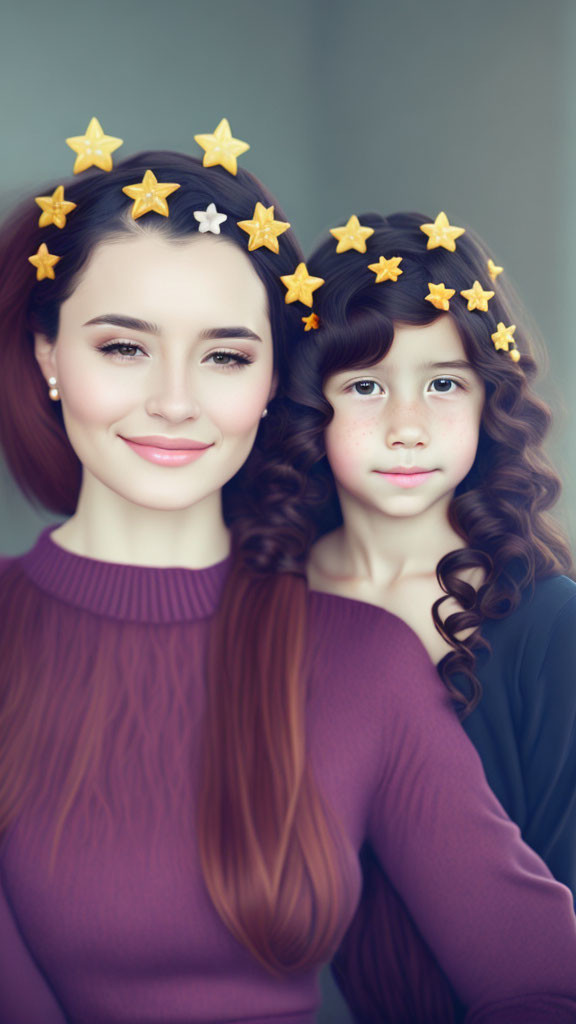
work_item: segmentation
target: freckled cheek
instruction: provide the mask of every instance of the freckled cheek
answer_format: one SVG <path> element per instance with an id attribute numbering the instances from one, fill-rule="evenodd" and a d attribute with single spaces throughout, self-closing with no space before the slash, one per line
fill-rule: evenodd
<path id="1" fill-rule="evenodd" d="M 455 470 L 459 470 L 462 474 L 462 478 L 470 469 L 474 461 L 478 444 L 479 428 L 479 419 L 467 412 L 454 411 L 453 413 L 447 413 L 437 425 L 436 434 L 436 440 L 446 453 Z"/>
<path id="2" fill-rule="evenodd" d="M 365 459 L 373 449 L 374 440 L 377 436 L 378 422 L 375 416 L 366 416 L 361 419 L 344 417 L 336 414 L 325 433 L 326 454 L 336 479 L 345 479 L 354 474 L 363 464 Z"/>

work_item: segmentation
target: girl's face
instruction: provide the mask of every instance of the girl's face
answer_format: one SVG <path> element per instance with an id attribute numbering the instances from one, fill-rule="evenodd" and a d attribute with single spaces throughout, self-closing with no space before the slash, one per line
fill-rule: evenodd
<path id="1" fill-rule="evenodd" d="M 327 456 L 342 498 L 396 518 L 418 516 L 439 503 L 448 504 L 456 487 L 472 468 L 476 454 L 484 397 L 484 384 L 469 364 L 457 328 L 449 316 L 443 316 L 425 327 L 397 326 L 389 353 L 379 362 L 368 369 L 347 369 L 327 378 L 324 393 L 335 412 L 325 434 Z"/>
<path id="2" fill-rule="evenodd" d="M 136 505 L 165 510 L 184 509 L 217 492 L 238 471 L 250 453 L 264 408 L 273 391 L 273 350 L 265 287 L 245 254 L 233 244 L 205 237 L 177 242 L 152 234 L 105 241 L 96 247 L 75 291 L 61 307 L 59 331 L 54 345 L 39 335 L 36 340 L 36 353 L 46 379 L 53 374 L 57 379 L 66 431 L 83 467 L 109 489 Z"/>

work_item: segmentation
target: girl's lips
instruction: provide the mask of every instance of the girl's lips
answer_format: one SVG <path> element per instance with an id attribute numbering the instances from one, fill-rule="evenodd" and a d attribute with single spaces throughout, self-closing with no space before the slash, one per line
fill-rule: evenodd
<path id="1" fill-rule="evenodd" d="M 375 470 L 379 475 L 388 481 L 401 487 L 408 488 L 414 487 L 430 478 L 437 470 L 411 472 L 407 473 L 395 472 L 384 472 Z"/>
<path id="2" fill-rule="evenodd" d="M 143 458 L 156 464 L 173 467 L 186 465 L 200 458 L 212 445 L 206 447 L 193 449 L 176 449 L 164 448 L 151 445 L 138 443 L 122 438 L 130 448 Z"/>

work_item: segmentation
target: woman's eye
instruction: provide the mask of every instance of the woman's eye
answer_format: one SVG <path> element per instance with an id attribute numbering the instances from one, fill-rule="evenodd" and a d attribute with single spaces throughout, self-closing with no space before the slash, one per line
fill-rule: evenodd
<path id="1" fill-rule="evenodd" d="M 138 351 L 144 354 L 142 349 L 136 344 L 125 342 L 113 342 L 100 347 L 100 351 L 107 355 L 117 354 L 120 358 L 127 359 L 133 359 Z"/>
<path id="2" fill-rule="evenodd" d="M 352 386 L 353 391 L 358 395 L 367 396 L 373 396 L 382 393 L 382 388 L 376 381 L 370 380 L 355 382 Z"/>
<path id="3" fill-rule="evenodd" d="M 457 381 L 451 378 L 438 378 L 431 382 L 431 387 L 437 394 L 447 394 L 458 388 L 462 388 L 462 385 Z"/>
<path id="4" fill-rule="evenodd" d="M 218 351 L 209 354 L 206 358 L 205 362 L 212 362 L 213 365 L 225 367 L 238 368 L 250 364 L 254 361 L 249 357 L 240 353 L 224 351 Z"/>

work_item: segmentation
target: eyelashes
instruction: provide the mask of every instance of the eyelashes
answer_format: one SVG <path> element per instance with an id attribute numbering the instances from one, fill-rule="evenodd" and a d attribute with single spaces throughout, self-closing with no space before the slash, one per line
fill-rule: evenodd
<path id="1" fill-rule="evenodd" d="M 384 393 L 382 386 L 377 381 L 369 379 L 354 382 L 344 390 L 351 392 L 360 397 L 374 397 Z M 431 393 L 440 395 L 453 393 L 455 389 L 466 390 L 465 386 L 460 382 L 454 378 L 446 377 L 439 377 L 431 381 L 430 386 L 439 383 L 453 384 L 455 388 L 440 390 L 433 389 Z M 360 390 L 360 388 L 378 388 L 378 391 L 372 390 Z"/>
<path id="2" fill-rule="evenodd" d="M 219 366 L 223 368 L 238 369 L 253 362 L 253 358 L 240 353 L 221 349 L 208 355 L 202 362 L 212 362 L 212 365 Z M 121 361 L 134 361 L 139 353 L 146 357 L 146 352 L 138 345 L 130 342 L 112 342 L 98 347 L 106 357 L 115 356 Z"/>

